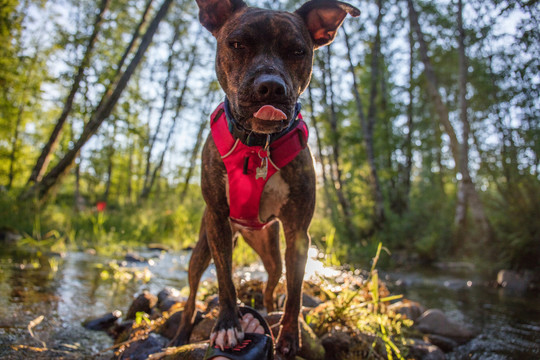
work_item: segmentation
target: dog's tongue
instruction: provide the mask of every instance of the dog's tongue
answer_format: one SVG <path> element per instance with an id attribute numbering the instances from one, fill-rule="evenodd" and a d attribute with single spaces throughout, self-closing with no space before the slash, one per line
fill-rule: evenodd
<path id="1" fill-rule="evenodd" d="M 282 111 L 270 105 L 263 105 L 257 112 L 253 114 L 254 117 L 263 120 L 286 120 L 287 118 L 286 114 Z"/>

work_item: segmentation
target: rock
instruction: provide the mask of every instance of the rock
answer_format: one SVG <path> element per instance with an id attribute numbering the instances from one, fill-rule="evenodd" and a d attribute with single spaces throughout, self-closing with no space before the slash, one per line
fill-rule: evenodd
<path id="1" fill-rule="evenodd" d="M 146 262 L 146 259 L 143 257 L 135 253 L 127 253 L 124 258 L 127 262 L 142 263 Z"/>
<path id="2" fill-rule="evenodd" d="M 169 247 L 163 244 L 157 243 L 151 243 L 147 245 L 148 250 L 155 251 L 161 251 L 166 252 L 170 251 Z"/>
<path id="3" fill-rule="evenodd" d="M 5 227 L 5 226 L 0 228 L 0 243 L 10 244 L 14 244 L 15 243 L 23 237 L 18 233 L 18 231 L 10 227 Z"/>
<path id="4" fill-rule="evenodd" d="M 163 336 L 169 338 L 167 339 L 171 339 L 176 335 L 181 319 L 183 311 L 177 311 L 171 315 L 159 329 L 158 332 Z M 203 318 L 202 313 L 198 310 L 195 317 L 195 327 Z"/>
<path id="5" fill-rule="evenodd" d="M 144 312 L 150 314 L 153 307 L 157 304 L 158 298 L 154 295 L 145 290 L 145 291 L 134 300 L 127 312 L 126 316 L 126 320 L 135 319 L 137 312 Z"/>
<path id="6" fill-rule="evenodd" d="M 322 336 L 321 339 L 322 346 L 324 347 L 326 356 L 325 355 L 325 360 L 340 360 L 346 358 L 349 353 L 352 344 L 352 340 L 349 334 L 341 331 L 333 331 Z"/>
<path id="7" fill-rule="evenodd" d="M 157 334 L 152 333 L 145 339 L 136 341 L 127 345 L 125 349 L 118 358 L 118 360 L 144 360 L 148 359 L 150 355 L 161 352 L 163 348 L 167 345 L 168 341 L 167 339 Z"/>
<path id="8" fill-rule="evenodd" d="M 181 320 L 182 315 L 183 311 L 178 311 L 173 314 L 165 321 L 163 325 L 159 328 L 158 333 L 167 338 L 172 340 L 176 333 Z"/>
<path id="9" fill-rule="evenodd" d="M 435 345 L 445 352 L 449 352 L 459 345 L 457 342 L 447 337 L 442 336 L 433 334 L 428 334 L 427 338 L 431 344 Z"/>
<path id="10" fill-rule="evenodd" d="M 114 339 L 114 343 L 117 344 L 122 342 L 128 340 L 132 330 L 134 322 L 133 320 L 128 320 L 130 321 L 126 321 L 119 323 L 121 324 L 115 323 L 115 325 L 107 330 L 107 334 L 113 338 Z"/>
<path id="11" fill-rule="evenodd" d="M 427 342 L 420 340 L 415 339 L 414 344 L 409 347 L 409 353 L 408 358 L 411 358 L 421 360 L 443 360 L 446 358 L 444 352 L 436 346 Z"/>
<path id="12" fill-rule="evenodd" d="M 315 297 L 309 295 L 305 293 L 303 293 L 302 296 L 302 305 L 306 307 L 310 307 L 313 308 L 321 304 L 322 302 L 321 300 Z"/>
<path id="13" fill-rule="evenodd" d="M 320 339 L 318 339 L 316 335 L 306 322 L 300 317 L 299 323 L 301 334 L 301 347 L 298 356 L 306 359 L 315 360 L 325 360 L 325 350 Z"/>
<path id="14" fill-rule="evenodd" d="M 195 343 L 201 341 L 208 340 L 211 332 L 213 328 L 216 321 L 214 318 L 208 316 L 203 318 L 193 329 L 192 333 L 190 337 L 190 343 Z"/>
<path id="15" fill-rule="evenodd" d="M 430 309 L 423 313 L 415 322 L 415 327 L 420 331 L 426 334 L 438 335 L 449 338 L 455 341 L 459 344 L 463 344 L 471 339 L 475 336 L 472 331 L 461 325 L 454 323 L 447 319 L 447 318 L 441 310 L 437 309 Z"/>
<path id="16" fill-rule="evenodd" d="M 405 300 L 397 302 L 388 306 L 388 309 L 397 313 L 401 314 L 405 316 L 409 319 L 414 321 L 424 313 L 426 309 L 422 305 L 417 302 L 412 301 L 405 299 Z"/>
<path id="17" fill-rule="evenodd" d="M 526 276 L 529 274 L 522 274 L 515 271 L 509 270 L 500 270 L 497 275 L 497 282 L 499 286 L 503 288 L 512 292 L 521 293 L 525 292 L 529 288 L 531 281 L 530 276 Z"/>
<path id="18" fill-rule="evenodd" d="M 115 325 L 116 321 L 122 316 L 122 312 L 118 310 L 103 315 L 97 318 L 85 320 L 82 324 L 86 329 L 97 331 L 104 331 L 110 328 Z"/>
<path id="19" fill-rule="evenodd" d="M 184 303 L 187 299 L 181 295 L 179 290 L 172 287 L 166 287 L 158 293 L 157 298 L 158 299 L 157 304 L 158 309 L 162 312 L 168 311 L 175 305 L 179 303 Z"/>
<path id="20" fill-rule="evenodd" d="M 219 299 L 218 295 L 211 295 L 213 296 L 209 296 L 206 300 L 206 311 L 207 313 L 213 310 L 214 309 L 218 309 L 219 307 Z"/>

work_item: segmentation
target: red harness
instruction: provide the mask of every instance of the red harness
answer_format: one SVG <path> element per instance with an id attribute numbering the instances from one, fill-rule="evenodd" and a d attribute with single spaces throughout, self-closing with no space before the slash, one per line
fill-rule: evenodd
<path id="1" fill-rule="evenodd" d="M 247 228 L 258 229 L 264 228 L 270 221 L 270 219 L 260 220 L 259 215 L 260 201 L 266 183 L 273 175 L 296 157 L 300 151 L 306 147 L 308 135 L 308 129 L 300 114 L 298 114 L 297 124 L 288 132 L 266 146 L 247 146 L 238 139 L 233 137 L 229 129 L 224 103 L 221 103 L 211 116 L 211 134 L 225 165 L 227 171 L 229 186 L 230 220 Z"/>

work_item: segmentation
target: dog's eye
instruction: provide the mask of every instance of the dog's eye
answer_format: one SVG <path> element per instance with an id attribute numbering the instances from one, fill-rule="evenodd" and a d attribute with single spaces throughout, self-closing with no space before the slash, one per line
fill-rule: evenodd
<path id="1" fill-rule="evenodd" d="M 292 53 L 296 56 L 301 57 L 299 56 L 304 56 L 306 53 L 307 52 L 303 49 L 297 49 Z"/>
<path id="2" fill-rule="evenodd" d="M 246 47 L 240 42 L 236 41 L 232 41 L 229 43 L 232 48 L 237 49 L 243 49 Z"/>

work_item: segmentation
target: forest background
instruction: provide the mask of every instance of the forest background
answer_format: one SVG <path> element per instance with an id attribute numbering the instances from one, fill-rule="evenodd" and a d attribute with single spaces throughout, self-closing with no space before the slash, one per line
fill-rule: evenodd
<path id="1" fill-rule="evenodd" d="M 361 18 L 347 20 L 333 44 L 316 52 L 312 82 L 302 97 L 303 113 L 311 132 L 310 141 L 318 176 L 317 211 L 311 227 L 312 242 L 330 255 L 332 262 L 365 265 L 380 241 L 392 252 L 394 264 L 457 260 L 469 260 L 488 270 L 505 267 L 538 270 L 540 254 L 540 129 L 539 125 L 540 7 L 537 1 L 471 0 L 394 0 L 350 1 L 362 10 Z M 194 244 L 204 206 L 199 187 L 200 149 L 208 132 L 209 114 L 224 97 L 213 72 L 215 40 L 199 24 L 194 0 L 2 0 L 0 8 L 0 229 L 20 232 L 39 246 L 110 249 L 111 244 L 127 247 L 159 242 L 178 248 Z M 250 0 L 249 5 L 293 11 L 303 2 Z"/>

